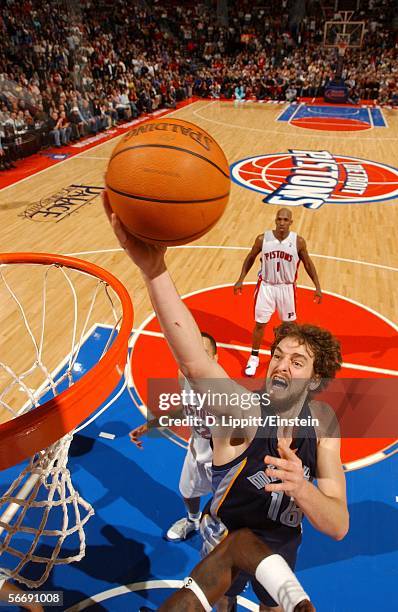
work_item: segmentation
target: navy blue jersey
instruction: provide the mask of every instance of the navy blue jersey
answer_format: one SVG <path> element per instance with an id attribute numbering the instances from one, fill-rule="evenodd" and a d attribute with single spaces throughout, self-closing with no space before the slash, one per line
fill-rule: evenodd
<path id="1" fill-rule="evenodd" d="M 227 464 L 212 467 L 213 498 L 206 509 L 210 520 L 221 521 L 229 532 L 246 527 L 258 532 L 274 532 L 272 538 L 283 539 L 285 534 L 290 538 L 294 536 L 294 529 L 298 536 L 301 532 L 302 511 L 296 506 L 294 499 L 282 492 L 265 492 L 265 485 L 271 482 L 279 483 L 280 479 L 271 479 L 265 472 L 266 467 L 274 467 L 264 464 L 265 455 L 279 457 L 278 450 L 277 427 L 260 428 L 247 449 L 238 457 Z M 303 463 L 305 478 L 312 482 L 316 474 L 317 444 L 316 433 L 313 427 L 306 426 L 305 433 L 300 426 L 295 431 L 291 447 L 297 450 L 297 455 Z M 299 418 L 308 419 L 311 415 L 308 399 L 300 412 Z M 263 417 L 267 414 L 266 408 L 262 408 Z"/>

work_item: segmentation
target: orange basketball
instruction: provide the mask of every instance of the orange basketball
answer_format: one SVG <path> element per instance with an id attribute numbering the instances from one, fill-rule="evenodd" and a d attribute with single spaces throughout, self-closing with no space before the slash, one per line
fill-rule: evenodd
<path id="1" fill-rule="evenodd" d="M 229 166 L 223 151 L 214 139 L 200 127 L 187 121 L 167 117 L 149 121 L 126 134 L 113 150 L 106 173 L 106 187 L 111 207 L 131 233 L 147 242 L 163 245 L 179 245 L 193 241 L 208 232 L 222 215 L 228 202 L 230 187 Z"/>

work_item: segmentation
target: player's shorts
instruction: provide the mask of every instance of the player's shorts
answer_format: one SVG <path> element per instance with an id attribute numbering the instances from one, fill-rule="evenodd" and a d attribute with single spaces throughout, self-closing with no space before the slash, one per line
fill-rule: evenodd
<path id="1" fill-rule="evenodd" d="M 211 485 L 212 479 L 212 474 L 211 470 L 212 464 L 212 460 L 203 462 L 196 460 L 193 455 L 190 447 L 189 447 L 186 454 L 180 478 L 179 487 L 180 492 L 183 497 L 188 499 L 201 496 L 206 495 L 212 491 Z"/>
<path id="2" fill-rule="evenodd" d="M 294 571 L 299 547 L 301 543 L 301 534 L 292 533 L 292 537 L 286 539 L 282 542 L 272 541 L 272 533 L 263 534 L 265 532 L 254 531 L 255 535 L 258 537 L 271 548 L 274 554 L 278 554 L 282 556 L 288 564 L 290 568 Z M 230 588 L 225 594 L 229 597 L 235 597 L 243 592 L 247 583 L 251 581 L 251 586 L 259 601 L 264 605 L 270 607 L 276 607 L 279 605 L 253 576 L 244 572 L 240 572 L 232 584 Z"/>
<path id="3" fill-rule="evenodd" d="M 267 323 L 270 319 L 277 309 L 281 321 L 292 321 L 296 320 L 296 311 L 295 288 L 295 284 L 280 284 L 274 285 L 268 284 L 263 281 L 259 281 L 255 294 L 255 304 L 254 311 L 255 321 L 259 323 Z"/>

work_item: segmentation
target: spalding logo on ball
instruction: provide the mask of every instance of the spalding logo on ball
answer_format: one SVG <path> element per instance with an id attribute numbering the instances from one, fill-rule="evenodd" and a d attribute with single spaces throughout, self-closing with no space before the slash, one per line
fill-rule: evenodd
<path id="1" fill-rule="evenodd" d="M 223 214 L 228 201 L 230 189 L 230 179 L 228 162 L 221 148 L 213 138 L 199 126 L 183 120 L 171 118 L 163 118 L 150 121 L 134 129 L 125 135 L 112 152 L 106 175 L 106 187 L 111 207 L 131 233 L 147 242 L 162 245 L 178 245 L 188 243 L 202 236 L 212 228 Z"/>

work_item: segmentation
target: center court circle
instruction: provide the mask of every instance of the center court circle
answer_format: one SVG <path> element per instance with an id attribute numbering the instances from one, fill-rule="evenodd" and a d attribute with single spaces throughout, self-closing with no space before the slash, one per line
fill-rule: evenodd
<path id="1" fill-rule="evenodd" d="M 344 361 L 351 367 L 343 367 L 340 376 L 347 378 L 382 378 L 392 376 L 392 371 L 398 369 L 398 347 L 396 341 L 397 327 L 383 316 L 360 304 L 342 296 L 324 291 L 322 306 L 313 303 L 313 290 L 305 287 L 297 287 L 298 312 L 306 314 L 298 319 L 331 329 L 341 342 Z M 253 296 L 255 283 L 246 283 L 241 297 L 233 295 L 233 284 L 205 288 L 182 297 L 201 329 L 213 335 L 219 345 L 227 345 L 219 347 L 219 361 L 231 377 L 242 378 L 251 345 L 251 336 L 253 325 Z M 151 378 L 172 378 L 177 376 L 177 366 L 163 337 L 157 319 L 152 314 L 141 326 L 132 346 L 131 375 L 136 390 L 145 405 L 147 398 L 147 381 Z M 342 439 L 342 461 L 347 470 L 363 467 L 385 458 L 394 447 L 395 439 L 388 438 Z M 268 350 L 273 336 L 272 329 L 280 323 L 275 314 L 267 326 L 262 347 Z M 256 377 L 260 382 L 265 376 L 269 357 L 263 355 Z M 189 437 L 189 428 L 173 428 L 173 432 L 186 442 Z"/>

